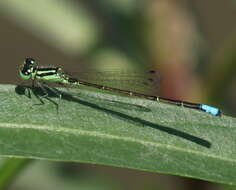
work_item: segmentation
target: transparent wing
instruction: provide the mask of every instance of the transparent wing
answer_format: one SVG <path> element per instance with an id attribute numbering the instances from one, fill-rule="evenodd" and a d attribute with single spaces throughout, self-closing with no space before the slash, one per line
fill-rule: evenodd
<path id="1" fill-rule="evenodd" d="M 142 93 L 147 93 L 151 95 L 156 95 L 160 88 L 159 83 L 160 85 L 160 75 L 157 71 L 153 70 L 142 71 L 140 70 L 125 70 L 100 71 L 94 70 L 84 71 L 81 70 L 71 73 L 66 72 L 68 75 L 74 78 L 92 83 L 111 87 L 116 88 Z"/>

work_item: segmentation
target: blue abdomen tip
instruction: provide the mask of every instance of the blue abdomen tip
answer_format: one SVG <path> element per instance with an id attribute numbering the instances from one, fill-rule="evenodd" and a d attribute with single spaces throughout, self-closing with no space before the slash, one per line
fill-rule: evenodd
<path id="1" fill-rule="evenodd" d="M 221 111 L 217 108 L 203 104 L 201 104 L 200 108 L 201 110 L 211 114 L 215 116 L 220 116 L 221 115 Z"/>

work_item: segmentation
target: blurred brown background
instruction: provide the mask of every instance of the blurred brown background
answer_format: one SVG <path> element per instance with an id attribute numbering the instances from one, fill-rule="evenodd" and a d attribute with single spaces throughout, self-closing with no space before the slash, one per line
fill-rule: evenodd
<path id="1" fill-rule="evenodd" d="M 219 107 L 226 113 L 235 116 L 236 104 L 235 72 L 236 66 L 235 62 L 236 30 L 235 20 L 236 16 L 236 0 L 230 0 L 226 1 L 214 0 L 205 1 L 201 0 L 152 0 L 148 1 L 140 0 L 77 0 L 45 1 L 9 0 L 0 2 L 0 55 L 1 59 L 0 82 L 6 84 L 19 84 L 20 80 L 17 75 L 18 67 L 23 61 L 25 57 L 33 57 L 43 65 L 54 65 L 61 66 L 68 70 L 76 68 L 94 68 L 105 71 L 108 67 L 133 68 L 140 68 L 153 67 L 161 73 L 161 95 L 173 98 L 183 99 L 195 102 L 203 102 Z M 42 162 L 34 162 L 16 182 L 11 188 L 16 189 L 79 189 L 130 189 L 143 189 L 147 190 L 158 189 L 230 189 L 229 187 L 201 181 L 172 176 L 155 174 L 125 169 L 79 164 L 66 164 Z"/>

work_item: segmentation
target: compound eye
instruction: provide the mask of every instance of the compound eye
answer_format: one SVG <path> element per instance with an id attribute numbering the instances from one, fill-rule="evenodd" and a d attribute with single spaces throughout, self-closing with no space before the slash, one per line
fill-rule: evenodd
<path id="1" fill-rule="evenodd" d="M 26 58 L 24 62 L 23 69 L 22 67 L 21 72 L 25 75 L 30 75 L 32 73 L 33 69 L 36 65 L 36 63 L 34 59 L 32 58 Z"/>
<path id="2" fill-rule="evenodd" d="M 35 60 L 32 58 L 26 58 L 25 60 L 25 64 L 30 65 L 34 65 L 35 64 Z"/>

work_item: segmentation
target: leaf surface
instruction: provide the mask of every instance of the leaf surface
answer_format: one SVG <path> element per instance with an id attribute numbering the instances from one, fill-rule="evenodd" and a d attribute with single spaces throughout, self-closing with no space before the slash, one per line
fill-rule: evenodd
<path id="1" fill-rule="evenodd" d="M 236 185 L 236 119 L 225 115 L 218 117 L 199 111 L 190 109 L 137 98 L 114 95 L 100 91 L 93 91 L 86 89 L 61 89 L 56 90 L 63 95 L 61 101 L 52 90 L 48 89 L 48 97 L 43 97 L 43 92 L 37 88 L 32 89 L 21 86 L 5 85 L 0 85 L 0 145 L 0 157 L 17 157 L 52 160 L 56 161 L 92 163 L 161 173 L 165 173 Z"/>

